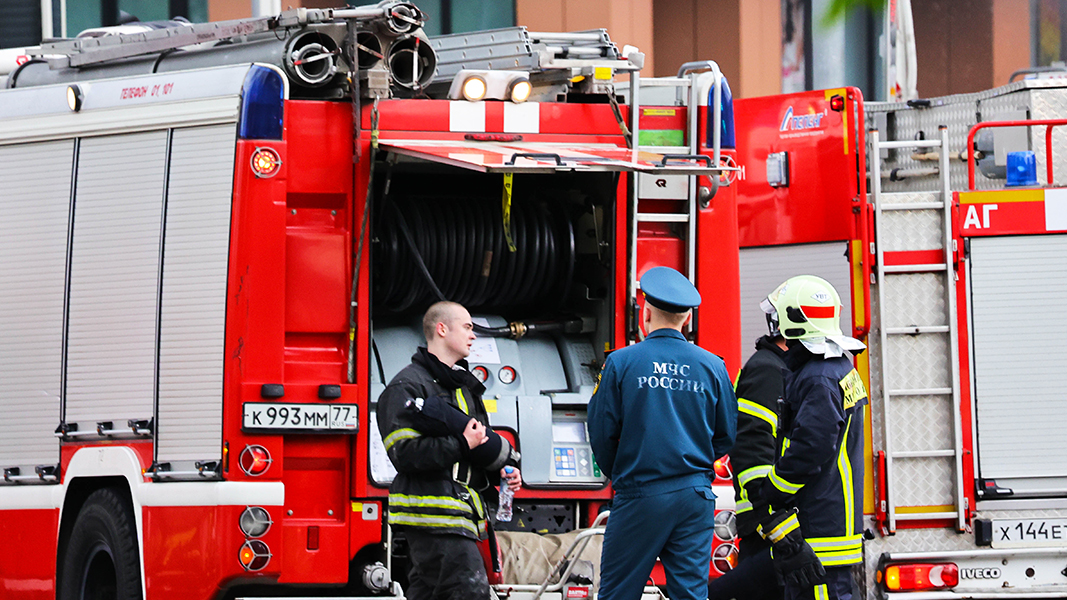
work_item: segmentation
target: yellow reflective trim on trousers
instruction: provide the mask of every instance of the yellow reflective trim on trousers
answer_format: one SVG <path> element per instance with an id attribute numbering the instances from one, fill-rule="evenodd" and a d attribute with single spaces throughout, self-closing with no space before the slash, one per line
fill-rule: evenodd
<path id="1" fill-rule="evenodd" d="M 745 470 L 737 475 L 738 485 L 742 488 L 755 479 L 767 476 L 774 467 L 771 465 L 758 465 Z"/>
<path id="2" fill-rule="evenodd" d="M 828 595 L 827 588 L 826 584 L 821 584 L 814 586 L 814 596 L 815 600 L 828 600 Z"/>
<path id="3" fill-rule="evenodd" d="M 769 479 L 774 486 L 781 491 L 790 494 L 794 494 L 800 490 L 803 486 L 802 484 L 797 484 L 787 481 L 777 474 L 775 469 L 772 469 L 768 476 Z"/>
<path id="4" fill-rule="evenodd" d="M 738 408 L 739 412 L 747 414 L 765 421 L 772 427 L 772 435 L 777 438 L 777 428 L 778 418 L 776 414 L 755 402 L 742 398 L 738 398 Z"/>
<path id="5" fill-rule="evenodd" d="M 383 441 L 386 450 L 388 450 L 397 442 L 401 440 L 421 437 L 422 434 L 417 430 L 409 428 L 401 428 L 403 429 L 398 429 L 389 434 Z"/>
<path id="6" fill-rule="evenodd" d="M 466 414 L 470 414 L 467 402 L 462 392 L 461 388 L 456 388 L 456 399 L 460 409 Z"/>
<path id="7" fill-rule="evenodd" d="M 438 515 L 431 516 L 408 513 L 389 513 L 389 523 L 396 525 L 404 525 L 434 528 L 460 528 L 469 531 L 475 535 L 479 535 L 479 531 L 473 522 L 466 517 Z"/>
<path id="8" fill-rule="evenodd" d="M 389 503 L 393 506 L 439 508 L 460 511 L 465 513 L 472 514 L 473 512 L 471 508 L 467 503 L 452 497 L 442 496 L 414 496 L 398 494 L 391 494 L 389 497 Z"/>
<path id="9" fill-rule="evenodd" d="M 853 481 L 852 469 L 847 452 L 847 444 L 850 426 L 852 417 L 850 416 L 846 424 L 846 427 L 839 452 L 838 463 L 838 467 L 841 477 L 844 501 L 845 523 L 845 531 L 850 533 L 855 530 L 855 515 Z"/>

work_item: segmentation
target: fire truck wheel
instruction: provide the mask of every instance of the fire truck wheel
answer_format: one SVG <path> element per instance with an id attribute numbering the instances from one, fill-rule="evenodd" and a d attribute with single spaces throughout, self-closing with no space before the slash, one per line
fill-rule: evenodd
<path id="1" fill-rule="evenodd" d="M 138 600 L 142 597 L 136 527 L 130 502 L 114 489 L 105 488 L 93 492 L 86 500 L 72 529 L 64 558 L 60 577 L 59 600 L 96 600 L 101 599 Z"/>

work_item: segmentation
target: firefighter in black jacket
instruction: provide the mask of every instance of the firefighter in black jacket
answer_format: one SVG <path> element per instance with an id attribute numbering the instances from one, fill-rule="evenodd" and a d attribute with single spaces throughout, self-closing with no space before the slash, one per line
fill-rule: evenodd
<path id="1" fill-rule="evenodd" d="M 422 323 L 428 347 L 418 349 L 410 364 L 395 376 L 378 400 L 377 421 L 389 457 L 398 473 L 389 490 L 389 523 L 406 535 L 412 564 L 406 596 L 415 600 L 491 599 L 485 565 L 476 542 L 487 538 L 487 511 L 483 494 L 498 482 L 516 490 L 522 485 L 518 468 L 506 475 L 501 467 L 514 462 L 510 447 L 496 438 L 497 456 L 485 458 L 482 445 L 490 445 L 487 413 L 481 397 L 485 387 L 468 371 L 465 359 L 475 338 L 472 320 L 467 310 L 457 303 L 439 302 L 428 309 Z M 443 400 L 471 417 L 461 434 L 429 427 L 422 412 L 430 398 Z"/>
<path id="2" fill-rule="evenodd" d="M 771 324 L 770 334 L 756 341 L 756 351 L 748 360 L 738 376 L 735 389 L 738 400 L 737 437 L 730 455 L 730 464 L 735 473 L 733 484 L 735 489 L 737 534 L 740 538 L 738 567 L 709 584 L 709 599 L 714 600 L 728 600 L 732 598 L 744 598 L 748 600 L 774 600 L 782 598 L 782 589 L 775 578 L 769 543 L 757 533 L 757 526 L 771 517 L 771 508 L 760 496 L 760 486 L 771 470 L 775 461 L 779 405 L 783 397 L 786 366 L 783 360 L 787 347 L 775 324 Z"/>
<path id="3" fill-rule="evenodd" d="M 813 584 L 785 577 L 785 599 L 844 600 L 852 599 L 851 565 L 862 562 L 862 501 L 864 424 L 863 411 L 868 401 L 866 390 L 846 351 L 859 352 L 866 348 L 860 341 L 843 335 L 839 323 L 841 304 L 836 290 L 825 280 L 812 276 L 798 276 L 785 282 L 769 296 L 763 308 L 777 323 L 790 348 L 784 359 L 790 371 L 786 378 L 785 401 L 779 420 L 780 453 L 772 468 L 760 485 L 760 498 L 775 510 L 770 520 L 757 526 L 761 535 L 772 543 L 777 568 L 779 547 L 811 546 L 826 573 Z"/>

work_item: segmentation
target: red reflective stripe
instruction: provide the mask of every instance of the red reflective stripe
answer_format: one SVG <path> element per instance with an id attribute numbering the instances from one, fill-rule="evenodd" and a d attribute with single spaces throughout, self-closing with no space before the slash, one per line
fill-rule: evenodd
<path id="1" fill-rule="evenodd" d="M 834 318 L 836 310 L 835 306 L 803 306 L 802 304 L 801 309 L 807 318 Z"/>

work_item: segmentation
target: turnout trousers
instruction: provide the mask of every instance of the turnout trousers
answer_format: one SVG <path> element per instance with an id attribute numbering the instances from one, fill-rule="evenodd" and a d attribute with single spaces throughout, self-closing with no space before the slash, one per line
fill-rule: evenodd
<path id="1" fill-rule="evenodd" d="M 709 585 L 709 600 L 782 600 L 783 590 L 778 584 L 770 550 L 771 545 L 757 534 L 742 537 L 739 543 L 738 565 L 732 570 L 712 581 Z"/>
<path id="2" fill-rule="evenodd" d="M 490 600 L 492 596 L 488 582 L 484 560 L 475 541 L 459 535 L 426 533 L 408 528 L 405 533 L 408 542 L 411 564 L 408 587 L 405 591 L 408 600 Z"/>
<path id="3" fill-rule="evenodd" d="M 714 520 L 714 495 L 709 487 L 687 487 L 679 490 L 646 497 L 614 499 L 603 545 L 599 600 L 635 600 L 640 597 L 657 558 L 661 560 L 666 576 L 667 596 L 673 600 L 706 600 Z"/>
<path id="4" fill-rule="evenodd" d="M 850 565 L 841 567 L 827 567 L 821 583 L 811 587 L 802 588 L 786 584 L 785 593 L 785 600 L 853 600 L 853 582 Z"/>

